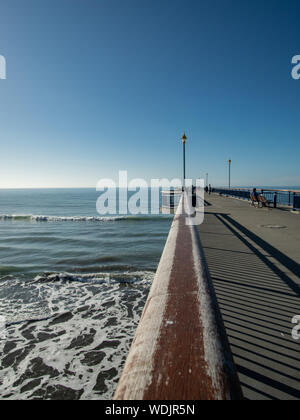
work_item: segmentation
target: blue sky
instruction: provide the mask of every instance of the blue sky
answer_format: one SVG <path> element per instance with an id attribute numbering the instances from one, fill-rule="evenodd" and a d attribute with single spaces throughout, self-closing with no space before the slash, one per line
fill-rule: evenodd
<path id="1" fill-rule="evenodd" d="M 300 81 L 291 78 L 292 57 L 300 53 L 299 1 L 212 0 L 1 0 L 0 52 L 7 60 L 7 80 L 0 80 L 0 138 L 1 146 L 0 187 L 95 187 L 98 178 L 117 178 L 119 170 L 128 170 L 129 178 L 181 177 L 182 147 L 179 139 L 183 131 L 187 131 L 187 177 L 204 177 L 207 172 L 212 185 L 227 185 L 228 159 L 232 158 L 232 185 L 300 185 L 299 163 Z"/>

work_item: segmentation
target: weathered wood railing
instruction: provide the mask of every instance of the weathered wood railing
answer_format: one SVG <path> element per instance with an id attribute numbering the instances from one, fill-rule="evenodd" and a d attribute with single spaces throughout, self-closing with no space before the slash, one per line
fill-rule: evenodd
<path id="1" fill-rule="evenodd" d="M 204 256 L 195 226 L 187 226 L 184 210 L 184 198 L 183 196 L 174 219 L 160 263 L 121 377 L 114 396 L 114 400 L 196 400 L 241 399 L 242 393 L 212 283 L 209 276 Z"/>

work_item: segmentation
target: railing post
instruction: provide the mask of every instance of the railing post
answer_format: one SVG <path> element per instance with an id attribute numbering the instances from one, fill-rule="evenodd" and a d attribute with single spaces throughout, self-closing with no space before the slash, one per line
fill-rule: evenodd
<path id="1" fill-rule="evenodd" d="M 277 206 L 277 192 L 275 192 L 274 195 L 274 208 L 278 207 Z"/>
<path id="2" fill-rule="evenodd" d="M 293 196 L 293 211 L 296 211 L 296 194 L 294 191 Z"/>

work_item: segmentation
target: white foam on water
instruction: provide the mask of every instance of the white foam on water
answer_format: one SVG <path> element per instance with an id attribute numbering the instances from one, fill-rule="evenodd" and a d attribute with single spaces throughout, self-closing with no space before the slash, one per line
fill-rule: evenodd
<path id="1" fill-rule="evenodd" d="M 146 271 L 121 273 L 98 273 L 86 274 L 52 273 L 38 276 L 32 281 L 20 280 L 8 278 L 0 283 L 0 293 L 10 288 L 9 295 L 0 294 L 0 315 L 5 314 L 7 321 L 7 339 L 0 341 L 0 350 L 2 354 L 0 381 L 0 393 L 3 399 L 28 399 L 37 398 L 50 399 L 64 394 L 67 399 L 110 399 L 114 392 L 143 308 L 154 273 Z"/>
<path id="2" fill-rule="evenodd" d="M 162 214 L 154 215 L 128 215 L 106 216 L 66 216 L 44 215 L 37 215 L 27 214 L 21 215 L 11 214 L 0 214 L 0 221 L 20 221 L 43 222 L 108 222 L 125 221 L 123 220 L 132 221 L 140 221 L 151 220 L 162 221 L 172 219 L 174 215 L 160 215 Z"/>
<path id="3" fill-rule="evenodd" d="M 0 214 L 0 220 L 26 220 L 40 222 L 85 222 L 83 221 L 90 222 L 104 222 L 124 220 L 127 216 L 105 216 L 101 217 L 95 216 L 61 216 L 39 215 L 8 215 Z"/>

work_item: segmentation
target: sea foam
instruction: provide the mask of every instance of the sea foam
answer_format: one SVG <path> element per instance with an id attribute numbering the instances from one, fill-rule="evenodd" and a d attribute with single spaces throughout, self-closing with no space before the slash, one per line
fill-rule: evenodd
<path id="1" fill-rule="evenodd" d="M 106 222 L 122 220 L 127 216 L 105 216 L 101 217 L 95 216 L 61 216 L 39 215 L 5 215 L 0 215 L 0 220 L 24 220 L 40 222 L 85 222 Z"/>

